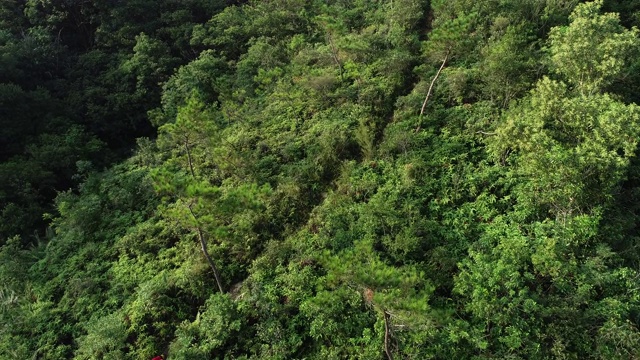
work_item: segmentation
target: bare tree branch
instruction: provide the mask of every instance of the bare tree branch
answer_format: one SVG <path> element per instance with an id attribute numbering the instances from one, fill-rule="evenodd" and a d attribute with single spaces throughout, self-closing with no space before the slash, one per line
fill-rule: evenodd
<path id="1" fill-rule="evenodd" d="M 476 131 L 476 134 L 480 134 L 488 136 L 493 136 L 497 134 L 496 132 L 488 132 L 480 131 Z"/>
<path id="2" fill-rule="evenodd" d="M 433 87 L 435 83 L 442 71 L 448 59 L 449 53 L 450 52 L 447 52 L 443 61 L 439 69 L 433 79 L 428 90 L 428 92 L 422 105 L 421 111 L 420 112 L 420 116 L 422 116 L 430 96 L 432 92 Z"/>

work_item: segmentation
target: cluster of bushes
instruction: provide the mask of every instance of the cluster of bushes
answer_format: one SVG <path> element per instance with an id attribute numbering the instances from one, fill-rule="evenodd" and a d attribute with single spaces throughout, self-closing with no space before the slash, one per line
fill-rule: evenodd
<path id="1" fill-rule="evenodd" d="M 640 119 L 637 95 L 640 5 L 630 1 L 524 0 L 265 1 L 105 2 L 33 0 L 1 3 L 0 103 L 7 104 L 0 117 L 0 240 L 0 358 L 150 359 L 161 354 L 168 359 L 344 359 L 451 359 L 635 358 L 640 352 L 640 278 L 637 264 L 640 168 L 636 156 Z"/>

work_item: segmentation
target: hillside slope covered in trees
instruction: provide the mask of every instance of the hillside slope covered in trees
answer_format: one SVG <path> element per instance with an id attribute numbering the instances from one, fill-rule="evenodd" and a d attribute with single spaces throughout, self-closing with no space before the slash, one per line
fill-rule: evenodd
<path id="1" fill-rule="evenodd" d="M 354 0 L 170 1 L 2 0 L 0 10 L 0 359 L 188 359 L 640 359 L 640 162 L 637 157 L 640 108 L 640 1 L 615 0 Z"/>

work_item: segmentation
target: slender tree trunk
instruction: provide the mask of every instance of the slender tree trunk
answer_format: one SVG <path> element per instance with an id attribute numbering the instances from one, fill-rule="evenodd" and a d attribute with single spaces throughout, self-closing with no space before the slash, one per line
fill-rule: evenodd
<path id="1" fill-rule="evenodd" d="M 208 252 L 206 237 L 204 232 L 199 222 L 190 205 L 188 207 L 190 213 L 194 219 L 199 240 L 203 254 L 205 257 L 214 274 L 215 279 L 219 290 L 222 293 L 224 293 L 220 278 L 219 272 L 216 266 L 210 256 Z"/>
<path id="2" fill-rule="evenodd" d="M 194 220 L 198 237 L 201 247 L 204 256 L 213 272 L 218 288 L 221 293 L 225 293 L 224 292 L 221 281 L 219 272 L 215 264 L 209 254 L 208 249 L 206 236 L 199 221 L 193 210 L 190 203 L 187 207 L 190 213 Z M 195 181 L 196 178 L 193 164 L 193 160 L 190 151 L 188 138 L 185 138 L 185 147 L 187 155 L 188 163 L 191 175 Z"/>
<path id="3" fill-rule="evenodd" d="M 328 35 L 328 40 L 331 47 L 332 55 L 333 59 L 337 66 L 339 70 L 340 74 L 340 79 L 342 83 L 344 81 L 343 74 L 343 67 L 338 57 L 338 52 L 336 47 L 331 36 L 332 35 Z"/>
<path id="4" fill-rule="evenodd" d="M 195 172 L 194 170 L 192 157 L 190 151 L 188 138 L 185 137 L 185 147 L 187 155 L 189 168 L 191 174 L 195 181 Z"/>
<path id="5" fill-rule="evenodd" d="M 393 356 L 389 346 L 390 336 L 390 329 L 389 322 L 390 314 L 385 310 L 383 310 L 383 312 L 385 323 L 385 329 L 384 346 L 384 350 L 387 356 L 388 360 L 393 360 Z"/>

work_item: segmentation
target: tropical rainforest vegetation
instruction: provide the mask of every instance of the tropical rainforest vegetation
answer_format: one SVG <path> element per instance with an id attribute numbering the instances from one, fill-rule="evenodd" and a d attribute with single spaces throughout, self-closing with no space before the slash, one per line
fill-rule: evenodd
<path id="1" fill-rule="evenodd" d="M 0 0 L 0 359 L 224 359 L 639 359 L 640 353 L 640 105 L 640 0 L 252 0 Z"/>

